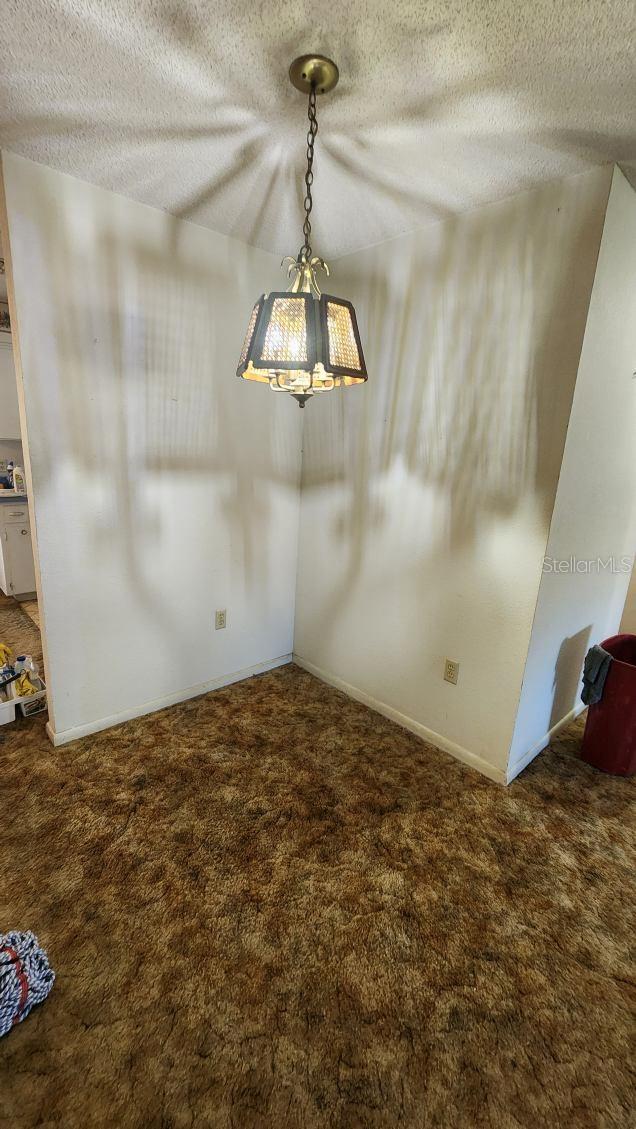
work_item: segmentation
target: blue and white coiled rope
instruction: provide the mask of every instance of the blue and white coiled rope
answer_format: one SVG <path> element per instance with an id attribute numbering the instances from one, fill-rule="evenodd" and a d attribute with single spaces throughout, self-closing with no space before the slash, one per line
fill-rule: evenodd
<path id="1" fill-rule="evenodd" d="M 28 1015 L 32 1008 L 47 997 L 53 985 L 55 975 L 49 964 L 46 952 L 39 946 L 37 938 L 31 931 L 23 932 L 14 931 L 0 935 L 0 1037 Z"/>

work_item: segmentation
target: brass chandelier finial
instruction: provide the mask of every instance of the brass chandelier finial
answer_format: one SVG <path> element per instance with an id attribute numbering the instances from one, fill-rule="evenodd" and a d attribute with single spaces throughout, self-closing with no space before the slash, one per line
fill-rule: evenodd
<path id="1" fill-rule="evenodd" d="M 308 95 L 307 165 L 305 175 L 303 242 L 296 258 L 289 256 L 282 260 L 293 280 L 287 292 L 272 292 L 261 296 L 253 308 L 237 370 L 238 377 L 268 383 L 273 390 L 287 392 L 294 396 L 301 407 L 316 393 L 364 382 L 367 378 L 355 311 L 351 303 L 333 296 L 322 294 L 316 280 L 316 272 L 321 269 L 329 276 L 329 268 L 323 259 L 313 253 L 311 242 L 311 224 L 314 148 L 318 127 L 316 108 L 317 94 L 327 93 L 337 85 L 339 73 L 335 63 L 321 55 L 304 55 L 293 61 L 289 71 L 290 80 L 295 87 Z"/>

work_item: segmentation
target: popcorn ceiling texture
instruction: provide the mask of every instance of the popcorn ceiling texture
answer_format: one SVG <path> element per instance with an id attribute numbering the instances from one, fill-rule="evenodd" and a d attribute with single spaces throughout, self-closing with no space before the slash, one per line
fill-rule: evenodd
<path id="1" fill-rule="evenodd" d="M 319 254 L 335 256 L 536 185 L 607 161 L 636 162 L 636 9 L 631 0 L 601 3 L 501 0 L 468 4 L 387 0 L 322 0 L 318 4 L 216 0 L 153 0 L 8 0 L 3 9 L 0 145 L 35 160 L 282 255 L 296 252 L 301 242 L 301 174 L 305 143 L 305 100 L 287 81 L 287 66 L 297 54 L 320 50 L 338 61 L 342 78 L 335 92 L 320 102 L 315 172 L 314 247 Z"/>

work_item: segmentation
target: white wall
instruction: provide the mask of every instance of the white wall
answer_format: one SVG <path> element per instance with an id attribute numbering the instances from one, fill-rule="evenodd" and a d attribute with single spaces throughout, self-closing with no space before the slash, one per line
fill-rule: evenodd
<path id="1" fill-rule="evenodd" d="M 21 351 L 23 411 L 40 570 L 39 593 L 45 631 L 52 726 L 58 741 L 228 679 L 240 671 L 280 659 L 292 650 L 298 519 L 301 415 L 294 403 L 234 378 L 237 359 L 254 298 L 277 281 L 278 258 L 9 154 L 3 156 L 8 226 L 3 238 L 14 276 L 13 328 Z M 228 629 L 214 632 L 214 609 L 227 607 Z"/>
<path id="2" fill-rule="evenodd" d="M 629 586 L 621 620 L 620 629 L 622 633 L 636 634 L 636 567 L 633 567 L 631 581 Z"/>
<path id="3" fill-rule="evenodd" d="M 41 574 L 40 586 L 54 735 L 58 741 L 204 689 L 290 654 L 294 622 L 301 426 L 304 415 L 303 486 L 294 651 L 303 664 L 500 780 L 504 780 L 520 692 L 534 616 L 610 180 L 607 168 L 562 181 L 344 258 L 334 264 L 332 290 L 356 301 L 371 375 L 368 385 L 314 400 L 302 414 L 286 399 L 236 380 L 233 373 L 253 298 L 277 282 L 278 258 L 5 153 L 3 163 L 15 290 L 13 319 L 21 349 L 20 397 Z M 444 656 L 461 662 L 458 687 L 442 682 Z M 514 759 L 535 735 L 530 722 L 515 731 Z M 213 613 L 228 608 L 228 629 L 214 632 Z M 521 698 L 520 726 L 533 699 L 529 681 Z"/>
<path id="4" fill-rule="evenodd" d="M 542 577 L 510 757 L 509 779 L 546 743 L 546 734 L 580 707 L 580 675 L 587 648 L 617 632 L 626 599 L 636 538 L 636 382 L 633 375 L 636 364 L 636 194 L 617 167 L 614 172 L 591 300 L 547 550 L 546 571 Z M 596 560 L 606 563 L 614 557 L 614 567 L 597 567 Z M 572 557 L 580 564 L 567 564 Z"/>
<path id="5" fill-rule="evenodd" d="M 504 780 L 599 245 L 611 173 L 605 168 L 553 184 L 346 257 L 333 264 L 332 290 L 355 301 L 371 376 L 367 385 L 313 401 L 305 411 L 300 547 L 294 651 L 301 663 L 493 776 Z M 460 662 L 459 685 L 452 686 L 441 679 L 445 655 Z"/>

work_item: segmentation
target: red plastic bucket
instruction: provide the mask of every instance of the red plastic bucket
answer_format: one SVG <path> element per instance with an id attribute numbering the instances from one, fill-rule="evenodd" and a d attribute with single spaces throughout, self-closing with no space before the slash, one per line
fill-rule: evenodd
<path id="1" fill-rule="evenodd" d="M 604 641 L 601 645 L 613 658 L 606 679 L 601 701 L 589 707 L 581 752 L 582 760 L 606 772 L 621 775 L 633 775 L 636 771 L 636 635 L 619 634 Z"/>

